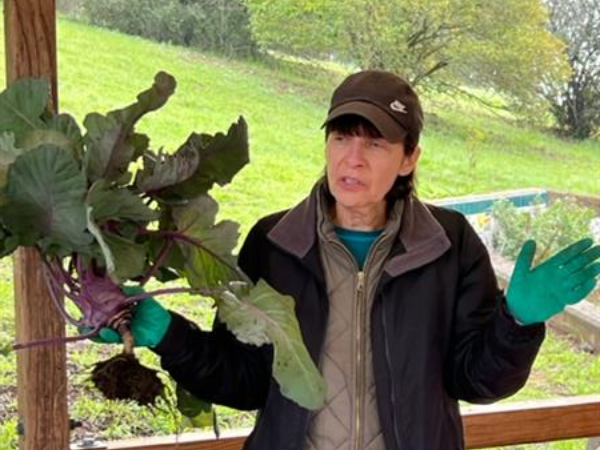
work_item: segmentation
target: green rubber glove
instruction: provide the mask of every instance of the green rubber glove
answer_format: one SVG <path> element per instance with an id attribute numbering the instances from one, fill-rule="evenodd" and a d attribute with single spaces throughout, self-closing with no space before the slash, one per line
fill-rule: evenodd
<path id="1" fill-rule="evenodd" d="M 596 278 L 600 273 L 600 265 L 597 261 L 600 257 L 600 246 L 594 245 L 592 239 L 587 238 L 574 243 L 534 268 L 530 268 L 535 254 L 536 243 L 532 240 L 525 242 L 517 258 L 507 291 L 507 302 L 509 309 L 515 318 L 522 324 L 526 325 L 543 322 L 564 309 L 567 305 L 577 303 L 586 297 L 594 288 L 596 284 Z"/>
<path id="2" fill-rule="evenodd" d="M 171 321 L 171 314 L 157 301 L 151 297 L 149 297 L 138 302 L 132 309 L 132 316 L 131 329 L 135 342 L 136 347 L 140 346 L 153 347 L 159 344 L 165 335 Z M 104 327 L 99 331 L 98 335 L 91 339 L 95 342 L 102 343 L 121 343 L 122 340 L 118 332 L 108 327 Z M 140 294 L 144 291 L 138 287 L 126 287 L 123 290 L 128 296 Z"/>

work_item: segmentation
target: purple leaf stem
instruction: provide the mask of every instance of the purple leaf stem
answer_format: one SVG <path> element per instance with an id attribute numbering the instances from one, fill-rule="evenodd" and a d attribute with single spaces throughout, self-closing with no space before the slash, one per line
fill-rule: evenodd
<path id="1" fill-rule="evenodd" d="M 140 286 L 143 287 L 152 277 L 158 270 L 168 255 L 174 244 L 174 242 L 172 239 L 168 239 L 163 246 L 155 263 L 144 277 L 140 283 Z"/>
<path id="2" fill-rule="evenodd" d="M 69 286 L 70 290 L 76 294 L 80 291 L 79 287 L 68 271 L 64 268 L 61 259 L 55 258 L 52 263 L 52 265 L 57 267 L 62 278 L 63 282 Z M 72 257 L 71 260 L 72 262 Z"/>
<path id="3" fill-rule="evenodd" d="M 192 288 L 169 288 L 165 289 L 160 289 L 146 292 L 132 296 L 127 298 L 124 304 L 128 305 L 150 297 L 154 297 L 164 295 L 179 293 L 195 293 L 199 294 L 202 292 L 198 289 Z"/>
<path id="4" fill-rule="evenodd" d="M 58 287 L 62 295 L 66 296 L 73 301 L 77 303 L 80 292 L 79 288 L 72 279 L 67 273 L 60 270 L 60 263 L 56 264 L 45 261 L 45 267 L 51 276 L 50 280 Z M 67 285 L 68 290 L 63 286 Z"/>
<path id="5" fill-rule="evenodd" d="M 205 246 L 202 242 L 179 231 L 171 231 L 163 230 L 156 231 L 141 229 L 140 232 L 144 234 L 153 234 L 161 237 L 170 238 L 196 246 L 209 254 L 232 272 L 236 274 L 242 281 L 250 282 L 249 278 L 237 267 L 233 266 L 209 248 Z"/>
<path id="6" fill-rule="evenodd" d="M 101 327 L 97 327 L 86 333 L 75 336 L 60 338 L 49 338 L 40 340 L 32 341 L 25 343 L 17 343 L 13 344 L 13 350 L 19 350 L 26 349 L 39 346 L 73 342 L 79 341 L 93 337 L 99 332 L 100 328 Z"/>
<path id="7" fill-rule="evenodd" d="M 76 269 L 81 284 L 82 276 L 84 273 L 85 268 L 84 270 L 83 264 L 79 255 L 75 254 L 73 257 L 75 260 Z M 84 287 L 83 285 L 82 288 Z"/>
<path id="8" fill-rule="evenodd" d="M 44 260 L 44 278 L 52 300 L 56 307 L 66 320 L 75 326 L 80 326 L 83 322 L 72 317 L 66 310 L 63 302 L 58 298 L 61 294 L 65 295 L 75 302 L 77 302 L 76 297 L 72 295 L 63 288 L 60 281 L 56 280 L 55 276 L 48 262 Z"/>

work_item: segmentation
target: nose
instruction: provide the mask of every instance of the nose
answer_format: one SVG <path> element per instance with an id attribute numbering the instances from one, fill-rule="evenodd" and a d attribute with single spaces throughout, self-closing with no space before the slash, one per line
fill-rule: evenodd
<path id="1" fill-rule="evenodd" d="M 360 167 L 365 165 L 365 149 L 366 147 L 364 138 L 358 136 L 354 136 L 347 140 L 347 148 L 345 154 L 344 162 L 352 167 Z"/>

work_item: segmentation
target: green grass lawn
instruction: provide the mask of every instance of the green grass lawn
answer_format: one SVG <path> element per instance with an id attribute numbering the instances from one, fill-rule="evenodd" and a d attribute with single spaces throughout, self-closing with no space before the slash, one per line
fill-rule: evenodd
<path id="1" fill-rule="evenodd" d="M 296 204 L 307 193 L 323 169 L 323 134 L 320 128 L 326 112 L 328 94 L 344 75 L 341 69 L 321 68 L 288 60 L 272 60 L 266 63 L 230 61 L 167 45 L 162 45 L 61 19 L 58 28 L 60 110 L 73 114 L 80 122 L 88 111 L 104 112 L 130 103 L 137 93 L 151 85 L 154 74 L 161 69 L 173 74 L 178 81 L 178 90 L 166 107 L 142 121 L 140 130 L 151 136 L 153 148 L 176 149 L 192 131 L 223 131 L 242 114 L 249 124 L 252 163 L 237 176 L 232 184 L 214 193 L 222 205 L 221 217 L 239 221 L 244 235 L 259 216 Z M 459 105 L 442 99 L 426 98 L 428 113 L 422 145 L 424 151 L 419 170 L 418 194 L 427 199 L 533 186 L 600 196 L 600 142 L 575 143 L 561 140 L 537 130 L 518 126 L 514 120 L 499 117 L 468 104 Z M 85 370 L 102 354 L 119 351 L 84 343 L 68 347 L 71 372 L 71 416 L 84 422 L 107 439 L 153 433 L 172 433 L 175 428 L 173 417 L 166 413 L 149 413 L 133 406 L 101 401 L 85 382 Z M 600 392 L 600 360 L 580 351 L 565 339 L 551 334 L 545 344 L 529 384 L 515 399 L 539 398 Z M 1 261 L 0 267 L 0 351 L 7 348 L 12 340 L 13 315 L 12 272 L 10 261 Z M 168 305 L 208 327 L 213 312 L 204 301 L 184 296 L 168 299 Z M 0 401 L 8 401 L 15 382 L 15 356 L 3 351 L 0 355 Z M 15 448 L 15 414 L 0 421 L 0 448 Z M 223 426 L 250 425 L 252 416 L 221 409 L 218 415 Z M 584 450 L 584 441 L 574 441 L 527 448 Z M 150 352 L 141 351 L 143 361 L 156 364 L 156 360 Z"/>

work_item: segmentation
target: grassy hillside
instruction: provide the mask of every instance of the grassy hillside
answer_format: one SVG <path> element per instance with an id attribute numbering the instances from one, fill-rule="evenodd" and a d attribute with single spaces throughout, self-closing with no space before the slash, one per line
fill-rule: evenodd
<path id="1" fill-rule="evenodd" d="M 191 131 L 213 132 L 226 129 L 240 114 L 245 117 L 250 127 L 252 163 L 229 186 L 216 192 L 222 206 L 222 216 L 240 221 L 244 234 L 255 220 L 262 215 L 294 204 L 306 194 L 323 169 L 323 137 L 320 127 L 326 112 L 329 92 L 344 76 L 340 69 L 323 69 L 292 62 L 257 63 L 228 61 L 67 21 L 61 19 L 58 30 L 59 50 L 60 109 L 75 115 L 80 121 L 90 110 L 103 112 L 130 103 L 138 92 L 148 87 L 157 71 L 164 70 L 174 75 L 179 83 L 177 92 L 167 106 L 142 122 L 141 129 L 151 136 L 153 148 L 177 149 Z M 430 97 L 426 101 L 428 113 L 423 143 L 424 153 L 419 172 L 419 194 L 427 199 L 521 187 L 538 186 L 573 192 L 600 195 L 600 142 L 567 143 L 536 130 L 519 127 L 511 120 L 499 118 L 472 105 Z M 83 421 L 109 438 L 139 434 L 173 432 L 172 418 L 166 414 L 151 415 L 130 405 L 118 405 L 102 402 L 86 386 L 82 373 L 98 356 L 98 347 L 85 343 L 69 347 L 70 373 L 74 374 L 70 388 L 72 417 Z M 585 353 L 573 350 L 567 340 L 552 336 L 546 343 L 531 382 L 518 398 L 547 397 L 562 394 L 580 394 L 600 391 L 600 362 Z M 0 356 L 0 400 L 6 407 L 0 414 L 0 448 L 11 448 L 15 441 L 14 392 L 14 353 Z M 0 345 L 8 345 L 12 339 L 13 314 L 12 269 L 9 260 L 0 263 Z M 169 301 L 174 308 L 208 325 L 211 314 L 201 300 L 177 297 Z M 224 411 L 220 419 L 225 426 L 249 422 L 249 418 Z M 578 442 L 547 446 L 554 449 L 583 449 L 585 444 Z M 149 352 L 143 355 L 147 361 L 157 363 Z M 0 61 L 0 74 L 4 73 L 4 57 Z M 104 353 L 118 350 L 103 348 Z"/>
<path id="2" fill-rule="evenodd" d="M 82 119 L 87 112 L 107 110 L 127 104 L 140 91 L 148 87 L 157 71 L 166 70 L 178 79 L 178 90 L 166 107 L 143 121 L 140 128 L 151 136 L 153 148 L 176 149 L 192 130 L 212 132 L 226 129 L 240 114 L 246 118 L 250 127 L 252 164 L 243 170 L 233 184 L 219 193 L 226 215 L 242 222 L 245 230 L 259 216 L 295 203 L 306 193 L 323 168 L 323 137 L 320 127 L 326 113 L 328 96 L 343 74 L 298 64 L 293 67 L 300 75 L 290 73 L 291 63 L 279 63 L 273 67 L 222 60 L 183 49 L 155 43 L 63 20 L 59 24 L 58 32 L 60 109 Z M 434 198 L 518 187 L 538 186 L 582 193 L 600 194 L 600 142 L 570 143 L 531 129 L 517 127 L 513 122 L 498 118 L 472 105 L 431 98 L 426 100 L 428 115 L 422 144 L 424 152 L 419 171 L 419 192 L 423 198 Z"/>

